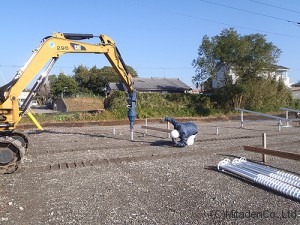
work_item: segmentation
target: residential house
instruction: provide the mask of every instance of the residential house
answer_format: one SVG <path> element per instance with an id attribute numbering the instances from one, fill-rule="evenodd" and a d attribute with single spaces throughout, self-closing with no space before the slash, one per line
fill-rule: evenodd
<path id="1" fill-rule="evenodd" d="M 277 66 L 275 73 L 276 80 L 282 79 L 282 80 L 287 87 L 291 87 L 290 79 L 288 75 L 288 72 L 289 68 L 281 66 Z"/>
<path id="2" fill-rule="evenodd" d="M 19 104 L 22 105 L 27 98 L 30 92 L 28 91 L 25 91 L 21 92 L 21 93 L 19 97 Z M 37 106 L 38 104 L 37 100 L 33 100 L 35 99 L 31 100 L 31 105 L 33 106 Z"/>
<path id="3" fill-rule="evenodd" d="M 275 76 L 276 80 L 282 79 L 285 84 L 287 87 L 291 87 L 290 80 L 288 74 L 288 72 L 289 68 L 281 66 L 276 66 L 276 71 L 271 74 L 271 75 Z M 216 78 L 212 80 L 212 88 L 219 88 L 224 86 L 224 79 L 225 69 L 223 66 L 217 73 Z M 237 77 L 235 73 L 234 68 L 231 68 L 228 73 L 229 76 L 233 83 L 235 83 L 236 82 L 238 77 Z"/>
<path id="4" fill-rule="evenodd" d="M 139 92 L 150 92 L 169 93 L 184 93 L 188 92 L 193 89 L 187 85 L 183 82 L 177 78 L 143 78 L 135 77 L 137 78 L 133 78 L 134 84 L 134 89 Z M 114 90 L 119 90 L 123 91 L 127 89 L 126 88 L 124 84 L 120 83 L 110 83 L 107 88 L 107 92 L 109 93 Z"/>
<path id="5" fill-rule="evenodd" d="M 294 99 L 300 99 L 300 82 L 293 84 L 291 86 L 292 95 Z"/>

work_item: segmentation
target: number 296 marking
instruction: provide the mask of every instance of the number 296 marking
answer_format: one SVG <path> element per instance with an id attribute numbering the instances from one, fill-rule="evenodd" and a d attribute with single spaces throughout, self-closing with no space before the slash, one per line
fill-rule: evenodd
<path id="1" fill-rule="evenodd" d="M 67 46 L 57 46 L 57 50 L 68 50 L 70 48 Z"/>

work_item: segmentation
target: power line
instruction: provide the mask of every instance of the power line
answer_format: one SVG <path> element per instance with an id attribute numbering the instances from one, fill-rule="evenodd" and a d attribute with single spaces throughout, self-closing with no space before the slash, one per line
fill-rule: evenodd
<path id="1" fill-rule="evenodd" d="M 195 70 L 194 69 L 193 67 L 135 67 L 135 69 L 146 70 L 184 70 L 191 69 Z M 54 68 L 59 69 L 57 68 L 62 69 L 67 69 L 74 68 L 74 66 L 70 67 L 72 66 L 54 66 Z M 0 65 L 0 67 L 9 67 L 13 68 L 17 67 L 20 68 L 23 66 L 13 65 Z"/>
<path id="2" fill-rule="evenodd" d="M 160 70 L 164 69 L 169 70 L 180 70 L 193 69 L 194 71 L 194 68 L 190 67 L 152 67 L 154 68 L 148 67 L 135 67 L 135 69 L 148 70 Z"/>
<path id="3" fill-rule="evenodd" d="M 295 10 L 282 7 L 266 3 L 254 0 L 248 0 L 259 4 L 260 4 L 268 6 L 275 8 L 276 8 L 288 11 L 293 12 L 300 14 L 300 11 Z"/>
<path id="4" fill-rule="evenodd" d="M 0 67 L 20 67 L 22 66 L 14 65 L 0 65 Z"/>
<path id="5" fill-rule="evenodd" d="M 239 28 L 253 31 L 263 33 L 275 35 L 279 36 L 283 36 L 292 38 L 296 38 L 299 39 L 300 37 L 300 36 L 289 35 L 275 32 L 265 31 L 257 29 L 242 26 L 234 25 L 230 24 L 213 20 L 208 19 L 190 15 L 176 11 L 164 9 L 147 5 L 143 5 L 143 3 L 132 0 L 126 0 L 130 3 L 136 4 L 142 7 L 147 7 L 147 9 L 151 9 L 157 11 L 159 11 L 167 13 L 181 16 L 196 20 L 199 20 L 214 23 L 224 25 L 231 27 Z M 290 22 L 292 21 L 284 20 Z M 296 22 L 298 26 L 298 24 L 296 21 L 295 24 Z"/>
<path id="6" fill-rule="evenodd" d="M 194 70 L 194 68 L 192 67 L 136 67 L 133 69 L 144 70 L 190 70 L 188 69 Z M 74 68 L 74 66 L 59 66 L 55 67 L 55 66 L 53 67 L 57 69 L 59 68 L 61 69 Z M 23 66 L 13 65 L 0 65 L 0 67 L 21 67 Z M 291 70 L 300 70 L 300 68 L 288 68 Z M 0 74 L 1 76 L 1 72 L 0 70 Z M 2 75 L 3 77 L 3 74 Z"/>
<path id="7" fill-rule="evenodd" d="M 260 13 L 255 12 L 248 10 L 243 9 L 230 6 L 219 3 L 213 2 L 206 0 L 198 0 L 204 2 L 206 2 L 207 3 L 216 5 L 232 9 L 245 12 L 253 14 L 262 16 L 270 18 L 279 20 L 287 22 L 290 22 L 296 24 L 300 24 L 300 22 L 298 22 L 294 21 L 281 18 L 274 16 L 272 16 Z"/>

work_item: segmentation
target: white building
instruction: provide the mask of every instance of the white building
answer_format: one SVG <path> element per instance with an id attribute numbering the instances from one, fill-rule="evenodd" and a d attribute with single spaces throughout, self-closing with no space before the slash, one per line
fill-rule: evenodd
<path id="1" fill-rule="evenodd" d="M 22 105 L 28 96 L 30 92 L 29 91 L 27 92 L 28 91 L 25 91 L 21 92 L 21 93 L 19 97 L 19 102 L 20 106 Z M 31 102 L 32 106 L 37 106 L 38 104 L 37 100 L 32 100 Z"/>
<path id="2" fill-rule="evenodd" d="M 276 71 L 271 74 L 271 75 L 275 76 L 276 80 L 282 79 L 285 84 L 287 87 L 291 87 L 290 80 L 290 79 L 288 76 L 288 70 L 290 69 L 282 66 L 276 66 Z M 212 81 L 212 88 L 219 88 L 224 86 L 225 79 L 224 81 L 225 68 L 223 67 L 217 72 L 216 79 L 215 77 Z M 233 85 L 237 80 L 238 78 L 236 75 L 234 71 L 235 70 L 231 68 L 228 73 L 229 76 L 232 81 Z"/>
<path id="3" fill-rule="evenodd" d="M 287 87 L 291 87 L 290 78 L 289 79 L 288 72 L 289 68 L 281 66 L 277 66 L 275 73 L 276 80 L 282 79 L 285 84 Z"/>

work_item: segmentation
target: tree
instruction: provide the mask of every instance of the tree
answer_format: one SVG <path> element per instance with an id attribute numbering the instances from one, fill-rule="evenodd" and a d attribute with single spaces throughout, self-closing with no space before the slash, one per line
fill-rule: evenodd
<path id="1" fill-rule="evenodd" d="M 64 74 L 65 73 L 60 73 L 58 76 L 54 75 L 50 75 L 49 78 L 50 85 L 51 89 L 51 93 L 54 99 L 55 98 L 59 98 L 59 95 L 60 97 L 62 93 L 65 95 L 70 95 L 74 94 L 78 92 L 78 85 L 74 78 L 71 77 Z"/>
<path id="2" fill-rule="evenodd" d="M 230 29 L 224 29 L 221 34 L 213 37 L 204 36 L 198 51 L 198 58 L 193 61 L 193 65 L 196 70 L 196 74 L 193 78 L 193 82 L 197 84 L 201 84 L 206 80 L 205 88 L 214 79 L 216 79 L 217 72 L 221 70 L 224 71 L 224 80 L 223 87 L 213 91 L 214 93 L 213 99 L 221 109 L 230 110 L 234 107 L 243 107 L 261 109 L 269 109 L 277 107 L 280 104 L 290 102 L 290 95 L 286 87 L 272 78 L 272 73 L 276 68 L 276 63 L 281 52 L 276 46 L 266 40 L 265 36 L 260 34 L 240 35 L 233 29 Z M 229 75 L 230 70 L 234 71 L 235 77 Z"/>
<path id="3" fill-rule="evenodd" d="M 108 81 L 105 76 L 102 75 L 101 70 L 96 68 L 96 66 L 90 69 L 82 65 L 72 71 L 76 74 L 74 74 L 73 77 L 78 84 L 79 90 L 82 94 L 83 93 L 98 95 L 103 95 L 104 93 L 104 88 L 108 83 Z"/>
<path id="4" fill-rule="evenodd" d="M 128 71 L 132 76 L 133 77 L 138 77 L 138 75 L 136 71 L 135 71 L 133 67 L 127 65 L 127 69 Z"/>
<path id="5" fill-rule="evenodd" d="M 111 82 L 119 82 L 120 78 L 114 68 L 109 66 L 104 66 L 103 68 L 99 69 L 95 66 L 90 69 L 82 65 L 78 66 L 80 67 L 74 69 L 73 71 L 74 73 L 73 77 L 76 81 L 78 84 L 80 92 L 84 93 L 88 93 L 98 95 L 104 95 L 104 88 Z M 136 72 L 132 67 L 128 66 L 127 65 L 128 72 L 137 77 L 137 73 Z"/>
<path id="6" fill-rule="evenodd" d="M 36 97 L 39 103 L 39 104 L 43 105 L 47 104 L 48 101 L 51 97 L 50 89 L 51 91 L 49 80 L 48 80 L 37 90 L 37 94 Z"/>
<path id="7" fill-rule="evenodd" d="M 120 79 L 116 71 L 113 67 L 109 66 L 104 66 L 104 67 L 100 69 L 100 71 L 101 75 L 105 77 L 108 82 L 116 82 L 120 81 Z M 131 66 L 127 66 L 128 74 L 129 72 L 132 76 L 133 77 L 138 77 L 137 73 Z"/>
<path id="8" fill-rule="evenodd" d="M 222 68 L 225 70 L 225 84 L 232 81 L 228 75 L 230 69 L 234 69 L 237 78 L 241 81 L 253 78 L 263 73 L 275 71 L 275 65 L 281 52 L 276 46 L 266 40 L 264 35 L 258 34 L 253 34 L 241 36 L 232 28 L 228 29 L 224 29 L 221 34 L 210 38 L 208 36 L 204 36 L 198 51 L 198 58 L 194 60 L 192 64 L 196 70 L 196 74 L 193 78 L 193 82 L 204 82 L 208 77 L 215 78 L 218 71 Z"/>

